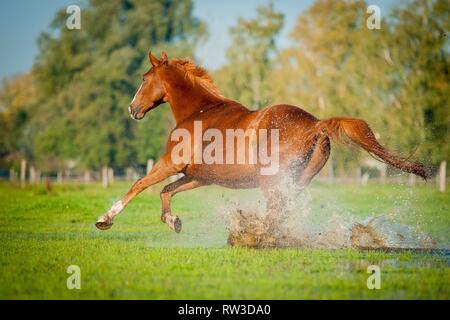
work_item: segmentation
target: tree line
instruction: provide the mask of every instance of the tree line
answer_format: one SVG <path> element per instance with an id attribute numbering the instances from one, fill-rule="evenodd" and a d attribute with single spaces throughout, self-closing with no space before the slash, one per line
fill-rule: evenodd
<path id="1" fill-rule="evenodd" d="M 255 110 L 277 102 L 298 105 L 320 118 L 336 116 L 349 116 L 362 118 L 371 124 L 381 142 L 392 149 L 405 153 L 415 151 L 414 157 L 434 165 L 450 157 L 450 149 L 448 145 L 450 116 L 447 98 L 449 94 L 449 20 L 450 4 L 447 0 L 417 0 L 401 4 L 382 16 L 380 29 L 367 29 L 367 2 L 360 0 L 344 1 L 318 0 L 308 9 L 300 14 L 290 35 L 290 47 L 279 49 L 276 39 L 284 25 L 284 16 L 270 3 L 259 7 L 252 18 L 239 20 L 230 30 L 231 44 L 226 53 L 228 62 L 219 69 L 210 71 L 218 86 L 227 97 L 237 100 Z M 194 57 L 195 50 L 207 37 L 207 24 L 193 14 L 193 2 L 189 0 L 168 1 L 122 0 L 103 1 L 91 0 L 82 9 L 82 30 L 68 30 L 65 25 L 67 16 L 65 10 L 58 11 L 49 30 L 38 37 L 39 53 L 30 72 L 4 81 L 0 90 L 0 167 L 5 168 L 18 168 L 23 157 L 47 173 L 53 173 L 74 164 L 78 170 L 96 169 L 107 166 L 120 170 L 130 167 L 144 167 L 149 158 L 157 158 L 163 152 L 168 134 L 174 123 L 168 108 L 163 106 L 154 110 L 142 122 L 132 122 L 128 114 L 127 107 L 141 80 L 141 76 L 148 68 L 147 53 L 150 48 L 153 52 L 167 51 L 170 57 Z M 351 149 L 337 148 L 333 153 L 333 163 L 342 173 L 350 166 L 357 166 L 364 155 Z"/>

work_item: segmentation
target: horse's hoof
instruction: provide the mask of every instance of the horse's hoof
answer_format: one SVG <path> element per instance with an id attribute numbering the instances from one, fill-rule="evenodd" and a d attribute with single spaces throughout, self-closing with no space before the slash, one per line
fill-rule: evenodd
<path id="1" fill-rule="evenodd" d="M 182 228 L 182 224 L 181 221 L 178 216 L 174 216 L 169 213 L 168 213 L 161 215 L 161 221 L 165 223 L 169 226 L 169 228 L 173 229 L 176 233 L 180 233 Z"/>
<path id="2" fill-rule="evenodd" d="M 180 233 L 182 228 L 182 223 L 178 216 L 176 216 L 174 222 L 174 229 L 176 233 Z"/>
<path id="3" fill-rule="evenodd" d="M 113 224 L 112 219 L 108 217 L 102 216 L 102 218 L 101 216 L 97 222 L 96 222 L 95 226 L 100 230 L 107 230 L 111 228 Z"/>
<path id="4" fill-rule="evenodd" d="M 180 233 L 182 228 L 182 224 L 181 221 L 178 216 L 168 216 L 167 218 L 165 217 L 161 219 L 172 229 L 177 233 Z"/>

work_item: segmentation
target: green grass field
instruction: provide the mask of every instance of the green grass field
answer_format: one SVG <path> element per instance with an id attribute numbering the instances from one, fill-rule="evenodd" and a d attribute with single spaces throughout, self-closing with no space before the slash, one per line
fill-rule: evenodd
<path id="1" fill-rule="evenodd" d="M 363 252 L 352 250 L 315 250 L 273 249 L 257 250 L 226 247 L 226 226 L 219 209 L 226 199 L 240 197 L 247 199 L 258 198 L 254 191 L 232 191 L 214 187 L 206 187 L 177 195 L 173 202 L 173 210 L 183 221 L 183 233 L 176 234 L 160 221 L 159 186 L 141 195 L 117 218 L 111 231 L 95 230 L 94 221 L 127 190 L 129 184 L 119 183 L 106 190 L 98 185 L 71 185 L 55 186 L 50 194 L 42 187 L 29 187 L 22 189 L 3 183 L 0 187 L 0 299 L 260 299 L 450 299 L 450 256 L 440 255 L 401 253 Z M 319 216 L 328 214 L 332 211 L 343 212 L 362 218 L 382 214 L 395 215 L 399 221 L 413 225 L 419 225 L 421 229 L 432 234 L 442 247 L 449 248 L 450 206 L 450 193 L 439 193 L 434 186 L 418 186 L 414 188 L 399 185 L 333 186 L 314 184 L 309 190 L 312 211 Z M 381 266 L 381 290 L 368 290 L 366 284 L 368 266 L 373 264 Z M 81 290 L 68 290 L 66 284 L 68 275 L 66 270 L 69 265 L 78 265 L 81 270 Z"/>

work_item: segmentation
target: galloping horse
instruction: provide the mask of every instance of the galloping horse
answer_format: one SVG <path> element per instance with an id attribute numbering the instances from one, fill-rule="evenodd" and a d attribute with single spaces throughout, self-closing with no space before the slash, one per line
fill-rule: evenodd
<path id="1" fill-rule="evenodd" d="M 193 160 L 194 156 L 190 156 L 184 161 L 172 161 L 172 152 L 176 142 L 169 138 L 166 152 L 156 163 L 149 174 L 135 182 L 127 194 L 98 219 L 96 227 L 102 230 L 109 229 L 112 225 L 114 219 L 134 197 L 150 186 L 160 182 L 171 176 L 182 173 L 184 177 L 164 187 L 161 193 L 162 209 L 161 220 L 177 232 L 181 232 L 181 220 L 171 213 L 170 204 L 171 198 L 177 193 L 206 185 L 215 184 L 231 188 L 261 188 L 266 199 L 267 213 L 265 220 L 268 229 L 276 227 L 280 213 L 286 202 L 285 184 L 295 185 L 299 191 L 308 185 L 314 176 L 323 168 L 330 154 L 330 140 L 344 142 L 343 138 L 361 147 L 380 160 L 405 172 L 412 173 L 426 179 L 430 174 L 430 170 L 420 163 L 412 162 L 398 156 L 382 147 L 365 121 L 352 118 L 332 118 L 321 121 L 299 107 L 288 105 L 275 105 L 259 111 L 252 111 L 235 101 L 225 98 L 215 86 L 206 71 L 187 60 L 171 59 L 163 52 L 160 60 L 149 53 L 149 57 L 152 67 L 143 77 L 143 81 L 129 107 L 130 116 L 136 120 L 142 119 L 147 112 L 165 102 L 169 103 L 176 122 L 176 130 L 181 129 L 192 133 L 196 122 L 201 121 L 202 133 L 211 128 L 224 134 L 229 129 L 278 130 L 279 170 L 274 174 L 261 174 L 262 163 L 198 163 Z M 206 148 L 195 139 L 192 143 L 192 150 Z M 233 150 L 225 150 L 227 146 L 223 147 L 226 154 L 236 152 L 237 145 L 233 145 Z"/>

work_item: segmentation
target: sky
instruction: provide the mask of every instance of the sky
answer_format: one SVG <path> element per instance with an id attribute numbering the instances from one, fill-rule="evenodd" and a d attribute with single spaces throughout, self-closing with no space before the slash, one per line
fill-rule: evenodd
<path id="1" fill-rule="evenodd" d="M 22 73 L 30 70 L 38 51 L 37 44 L 37 39 L 40 33 L 47 30 L 57 10 L 64 8 L 72 4 L 80 3 L 80 0 L 0 0 L 0 79 Z M 216 69 L 226 62 L 225 52 L 230 43 L 228 29 L 236 24 L 238 17 L 249 18 L 255 16 L 257 5 L 267 4 L 269 0 L 194 0 L 194 15 L 207 23 L 208 27 L 209 39 L 198 47 L 196 56 L 201 64 L 208 69 Z M 277 40 L 278 46 L 283 48 L 289 45 L 289 34 L 295 25 L 296 20 L 300 13 L 306 9 L 312 4 L 314 0 L 273 0 L 275 9 L 282 12 L 285 16 L 285 24 Z M 367 4 L 375 4 L 380 6 L 382 15 L 394 4 L 395 0 L 369 0 Z"/>

